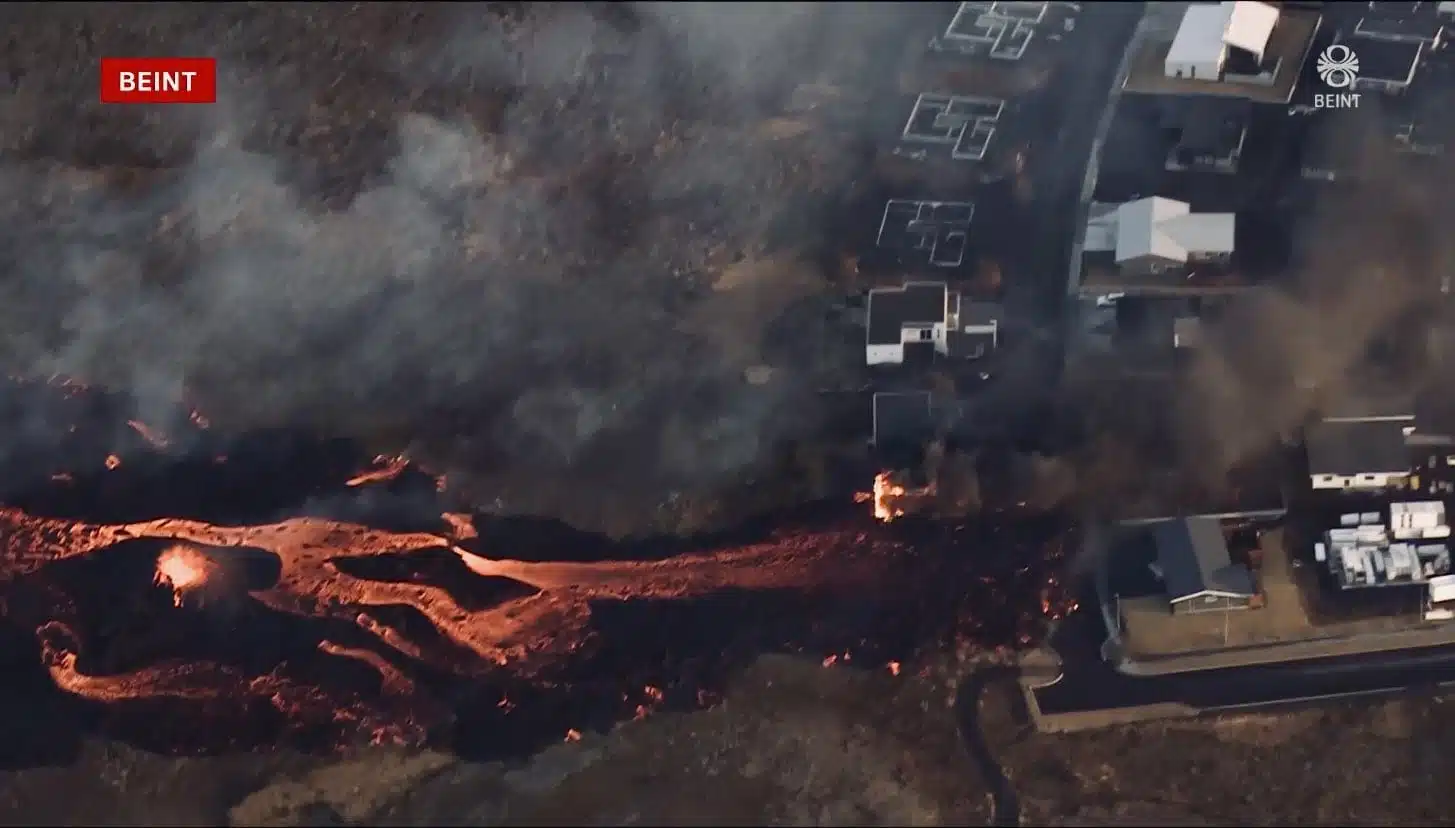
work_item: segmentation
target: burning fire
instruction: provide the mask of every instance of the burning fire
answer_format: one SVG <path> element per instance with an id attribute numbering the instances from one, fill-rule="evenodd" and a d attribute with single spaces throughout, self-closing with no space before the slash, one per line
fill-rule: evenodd
<path id="1" fill-rule="evenodd" d="M 175 606 L 181 606 L 187 593 L 197 590 L 207 583 L 214 573 L 217 566 L 200 551 L 186 545 L 174 545 L 169 547 L 159 555 L 156 565 L 155 584 L 172 588 Z"/>
<path id="2" fill-rule="evenodd" d="M 899 504 L 899 500 L 908 494 L 904 486 L 893 482 L 891 472 L 881 472 L 875 476 L 872 492 L 861 492 L 855 495 L 856 502 L 872 502 L 874 515 L 878 519 L 886 523 L 904 515 L 904 510 Z"/>
<path id="3" fill-rule="evenodd" d="M 911 505 L 915 499 L 930 497 L 936 492 L 933 482 L 923 487 L 911 488 L 895 481 L 895 472 L 885 471 L 875 476 L 872 492 L 860 492 L 855 495 L 855 502 L 872 502 L 875 519 L 888 523 L 906 514 L 905 505 Z"/>

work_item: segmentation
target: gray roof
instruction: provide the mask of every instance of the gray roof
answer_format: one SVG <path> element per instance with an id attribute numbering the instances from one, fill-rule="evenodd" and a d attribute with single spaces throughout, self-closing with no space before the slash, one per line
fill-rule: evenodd
<path id="1" fill-rule="evenodd" d="M 1348 475 L 1385 473 L 1401 473 L 1410 471 L 1412 464 L 1403 429 L 1412 423 L 1403 420 L 1379 419 L 1380 420 L 1325 421 L 1310 425 L 1304 433 L 1310 475 Z"/>
<path id="2" fill-rule="evenodd" d="M 1212 517 L 1193 517 L 1162 521 L 1154 525 L 1153 533 L 1169 601 L 1176 602 L 1210 592 L 1238 596 L 1252 596 L 1255 592 L 1251 574 L 1245 566 L 1232 563 L 1220 522 Z"/>
<path id="3" fill-rule="evenodd" d="M 984 356 L 994 350 L 996 343 L 996 336 L 990 333 L 950 331 L 947 338 L 948 352 L 951 357 L 960 358 L 976 358 Z"/>
<path id="4" fill-rule="evenodd" d="M 959 305 L 959 322 L 961 326 L 987 326 L 998 321 L 1004 314 L 1003 308 L 1000 304 L 992 302 L 966 300 L 962 300 Z"/>
<path id="5" fill-rule="evenodd" d="M 868 324 L 867 341 L 869 345 L 896 344 L 901 343 L 901 332 L 904 325 L 944 323 L 948 290 L 944 283 L 924 282 L 910 282 L 899 288 L 876 288 L 870 291 L 868 302 Z"/>

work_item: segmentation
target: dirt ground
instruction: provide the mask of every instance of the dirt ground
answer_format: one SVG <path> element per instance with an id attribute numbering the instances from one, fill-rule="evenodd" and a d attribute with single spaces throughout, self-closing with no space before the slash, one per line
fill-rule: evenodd
<path id="1" fill-rule="evenodd" d="M 0 823 L 307 825 L 356 824 L 673 824 L 903 825 L 985 824 L 993 811 L 986 785 L 962 744 L 946 683 L 931 678 L 836 668 L 784 657 L 768 657 L 742 675 L 722 706 L 705 712 L 656 716 L 556 746 L 518 764 L 470 764 L 439 754 L 406 755 L 382 749 L 331 761 L 292 755 L 165 759 L 114 745 L 93 744 L 76 766 L 7 773 L 0 782 Z M 1443 747 L 1455 727 L 1455 703 L 1414 697 L 1194 722 L 1150 724 L 1068 736 L 1036 735 L 1020 720 L 1013 686 L 989 687 L 980 702 L 984 732 L 1017 792 L 1023 825 L 1434 824 L 1450 816 L 1444 780 L 1455 765 Z"/>

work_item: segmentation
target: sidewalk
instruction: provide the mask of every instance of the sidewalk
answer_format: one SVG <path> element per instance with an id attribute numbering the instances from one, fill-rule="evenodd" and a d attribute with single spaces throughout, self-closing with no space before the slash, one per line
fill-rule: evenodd
<path id="1" fill-rule="evenodd" d="M 1455 644 L 1455 625 L 1444 625 L 1436 628 L 1404 630 L 1355 636 L 1248 646 L 1240 648 L 1140 659 L 1124 657 L 1115 668 L 1124 675 L 1143 677 L 1343 656 L 1351 656 Z"/>

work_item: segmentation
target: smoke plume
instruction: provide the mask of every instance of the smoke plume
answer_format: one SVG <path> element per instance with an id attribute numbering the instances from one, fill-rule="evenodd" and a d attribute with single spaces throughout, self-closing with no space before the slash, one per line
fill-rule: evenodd
<path id="1" fill-rule="evenodd" d="M 186 394 L 223 427 L 318 426 L 360 434 L 400 435 L 464 466 L 515 468 L 621 484 L 646 476 L 686 487 L 742 471 L 809 410 L 795 379 L 807 365 L 775 364 L 775 382 L 749 388 L 741 371 L 759 360 L 762 327 L 823 278 L 816 266 L 839 191 L 855 176 L 856 128 L 806 134 L 794 94 L 805 84 L 853 85 L 876 73 L 864 44 L 883 35 L 888 8 L 856 5 L 679 3 L 586 7 L 576 5 L 234 6 L 210 17 L 175 6 L 71 9 L 17 18 L 15 37 L 64 49 L 19 53 L 8 71 L 13 94 L 0 111 L 1 169 L 0 360 L 12 374 L 69 374 L 136 394 L 143 417 L 158 418 Z M 206 108 L 101 107 L 93 103 L 97 57 L 188 52 L 220 58 L 220 103 Z M 774 278 L 752 275 L 767 260 Z"/>

